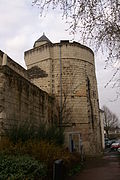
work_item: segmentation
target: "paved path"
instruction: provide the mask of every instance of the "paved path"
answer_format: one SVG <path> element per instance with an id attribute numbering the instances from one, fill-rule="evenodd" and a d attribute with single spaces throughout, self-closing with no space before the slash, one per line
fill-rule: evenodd
<path id="1" fill-rule="evenodd" d="M 109 152 L 109 153 L 107 152 L 102 159 L 92 160 L 94 161 L 89 161 L 89 163 L 88 163 L 86 168 L 81 172 L 75 176 L 71 178 L 68 179 L 71 180 L 120 180 L 120 157 L 117 156 L 119 156 L 117 152 Z"/>

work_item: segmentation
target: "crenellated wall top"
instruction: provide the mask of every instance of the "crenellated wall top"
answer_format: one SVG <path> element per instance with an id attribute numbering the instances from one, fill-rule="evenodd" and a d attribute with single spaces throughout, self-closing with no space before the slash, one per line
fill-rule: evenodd
<path id="1" fill-rule="evenodd" d="M 25 57 L 28 53 L 32 53 L 34 51 L 42 50 L 55 46 L 69 45 L 70 46 L 76 46 L 80 48 L 88 50 L 88 51 L 94 55 L 93 51 L 88 47 L 79 43 L 75 41 L 71 42 L 68 41 L 70 40 L 61 40 L 60 43 L 51 43 L 51 42 L 43 44 L 39 46 L 35 47 L 35 46 L 31 49 L 24 52 Z"/>

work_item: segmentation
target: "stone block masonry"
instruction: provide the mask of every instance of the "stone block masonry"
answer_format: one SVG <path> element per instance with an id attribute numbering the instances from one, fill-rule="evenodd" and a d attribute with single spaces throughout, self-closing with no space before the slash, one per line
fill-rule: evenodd
<path id="1" fill-rule="evenodd" d="M 47 93 L 41 90 L 33 84 L 28 80 L 23 77 L 8 66 L 4 65 L 5 66 L 0 66 L 0 135 L 3 135 L 5 129 L 9 129 L 11 125 L 16 124 L 27 121 L 34 124 L 36 126 L 40 124 L 42 122 L 50 123 L 54 116 L 53 109 L 55 107 L 54 102 L 54 98 L 50 97 Z"/>
<path id="2" fill-rule="evenodd" d="M 58 119 L 61 127 L 65 128 L 65 146 L 72 151 L 80 151 L 82 146 L 86 154 L 91 155 L 100 154 L 102 145 L 101 140 L 101 133 L 100 122 L 99 107 L 97 87 L 96 77 L 95 73 L 94 54 L 91 49 L 76 42 L 62 41 L 59 43 L 53 43 L 44 35 L 35 42 L 33 48 L 25 52 L 25 61 L 27 66 L 27 70 L 16 63 L 9 57 L 0 50 L 0 134 L 4 134 L 4 128 L 8 129 L 12 123 L 18 123 L 28 121 L 36 126 L 42 122 L 50 123 L 53 120 L 56 113 L 60 112 L 60 117 Z"/>
<path id="3" fill-rule="evenodd" d="M 31 49 L 25 52 L 25 61 L 27 66 L 28 72 L 32 72 L 32 69 L 38 68 L 43 70 L 47 76 L 41 77 L 36 76 L 32 76 L 31 80 L 35 85 L 44 90 L 51 95 L 55 96 L 59 103 L 60 109 L 62 109 L 62 114 L 61 118 L 62 126 L 65 126 L 66 138 L 66 145 L 70 146 L 71 141 L 69 137 L 70 137 L 71 133 L 76 133 L 81 134 L 83 146 L 86 154 L 99 154 L 101 150 L 101 138 L 100 125 L 99 108 L 97 86 L 96 77 L 95 73 L 94 54 L 91 49 L 76 42 L 62 41 L 59 43 L 53 43 L 47 38 L 43 35 L 39 40 L 35 42 L 33 49 Z"/>

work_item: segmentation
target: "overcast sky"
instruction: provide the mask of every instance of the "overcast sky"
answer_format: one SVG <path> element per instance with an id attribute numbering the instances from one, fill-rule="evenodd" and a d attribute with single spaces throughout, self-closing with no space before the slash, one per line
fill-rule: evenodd
<path id="1" fill-rule="evenodd" d="M 73 38 L 66 29 L 68 28 L 64 20 L 62 20 L 60 13 L 56 12 L 49 12 L 46 17 L 42 17 L 42 19 L 39 15 L 39 9 L 31 4 L 32 0 L 12 0 L 14 1 L 6 0 L 0 0 L 0 49 L 9 55 L 10 57 L 21 65 L 25 67 L 24 56 L 24 51 L 25 51 L 33 47 L 34 42 L 44 33 L 53 43 L 65 39 L 70 40 Z M 108 81 L 109 81 L 112 76 L 113 72 L 112 68 L 108 68 L 107 70 L 104 69 L 105 63 L 105 58 L 106 57 L 101 54 L 100 54 L 95 57 L 96 71 L 98 86 L 100 106 L 102 108 L 103 105 L 109 106 L 107 107 L 120 118 L 120 99 L 116 100 L 118 101 L 113 101 L 116 97 L 116 89 L 111 88 L 112 84 L 105 88 L 104 87 Z M 75 38 L 75 41 L 79 41 L 79 34 L 77 34 Z"/>

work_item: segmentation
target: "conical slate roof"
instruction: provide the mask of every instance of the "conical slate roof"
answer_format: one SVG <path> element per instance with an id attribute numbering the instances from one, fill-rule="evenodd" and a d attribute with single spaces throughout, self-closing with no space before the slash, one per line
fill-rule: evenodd
<path id="1" fill-rule="evenodd" d="M 41 42 L 46 41 L 51 43 L 51 41 L 46 37 L 44 33 L 43 34 L 36 42 Z"/>

